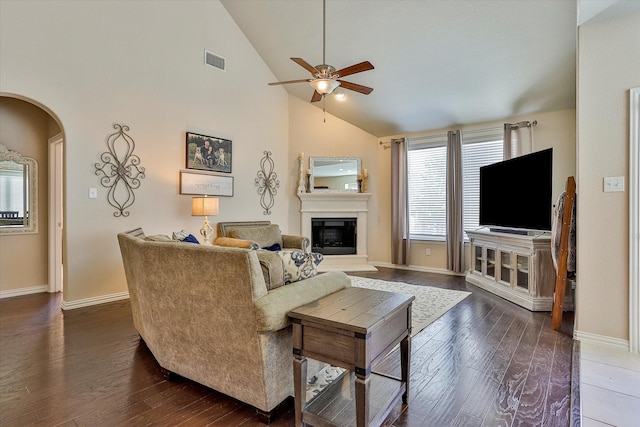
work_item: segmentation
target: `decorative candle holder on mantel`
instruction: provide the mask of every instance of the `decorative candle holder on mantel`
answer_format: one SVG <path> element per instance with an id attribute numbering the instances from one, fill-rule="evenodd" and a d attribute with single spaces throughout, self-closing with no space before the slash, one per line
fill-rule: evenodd
<path id="1" fill-rule="evenodd" d="M 304 152 L 300 152 L 298 157 L 299 167 L 299 174 L 297 192 L 300 193 L 309 192 L 308 187 L 308 177 L 305 177 L 304 172 L 305 171 L 304 164 Z"/>
<path id="2" fill-rule="evenodd" d="M 368 185 L 367 180 L 368 182 L 368 173 L 366 167 L 363 171 L 362 187 L 362 191 L 363 193 L 367 193 L 368 191 Z"/>
<path id="3" fill-rule="evenodd" d="M 367 169 L 364 169 L 362 174 L 358 174 L 357 176 L 358 188 L 358 192 L 361 193 L 366 193 L 367 191 L 367 180 L 368 176 Z"/>

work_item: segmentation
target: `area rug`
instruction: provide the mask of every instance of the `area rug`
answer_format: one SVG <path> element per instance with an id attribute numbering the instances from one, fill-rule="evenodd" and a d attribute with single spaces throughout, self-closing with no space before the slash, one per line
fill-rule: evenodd
<path id="1" fill-rule="evenodd" d="M 414 285 L 401 282 L 395 282 L 354 276 L 350 276 L 352 286 L 391 292 L 413 295 L 415 299 L 412 305 L 412 336 L 417 334 L 465 298 L 471 294 L 470 292 L 444 289 L 434 287 Z M 319 392 L 343 373 L 344 369 L 332 366 L 325 366 L 320 372 L 309 379 L 307 387 L 307 401 L 312 400 Z"/>
<path id="2" fill-rule="evenodd" d="M 465 298 L 471 294 L 470 292 L 444 289 L 434 287 L 414 285 L 401 282 L 386 281 L 375 279 L 349 276 L 352 282 L 352 286 L 411 295 L 415 296 L 412 306 L 412 336 L 417 334 Z"/>

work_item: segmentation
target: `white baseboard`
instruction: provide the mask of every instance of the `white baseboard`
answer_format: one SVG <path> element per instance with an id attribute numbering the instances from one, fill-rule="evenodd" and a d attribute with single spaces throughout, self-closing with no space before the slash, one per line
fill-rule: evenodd
<path id="1" fill-rule="evenodd" d="M 111 302 L 117 301 L 129 298 L 129 292 L 121 292 L 113 294 L 95 297 L 72 301 L 62 301 L 61 306 L 62 310 L 70 310 L 90 306 Z"/>
<path id="2" fill-rule="evenodd" d="M 403 265 L 398 265 L 389 263 L 381 262 L 370 262 L 373 266 L 380 267 L 391 268 L 404 270 L 417 271 L 441 274 L 453 276 L 465 276 L 465 273 L 457 273 L 446 269 L 440 268 L 428 267 L 412 265 L 407 266 Z"/>
<path id="3" fill-rule="evenodd" d="M 95 297 L 68 302 L 63 300 L 60 307 L 64 310 L 68 310 L 95 305 L 121 300 L 129 298 L 129 292 L 121 292 L 113 294 Z M 49 291 L 48 285 L 28 287 L 11 290 L 0 291 L 0 299 L 39 293 L 44 293 Z"/>
<path id="4" fill-rule="evenodd" d="M 39 286 L 35 286 L 16 289 L 3 291 L 0 291 L 0 299 L 13 297 L 32 294 L 39 293 L 48 292 L 49 288 L 48 285 L 43 285 Z"/>
<path id="5" fill-rule="evenodd" d="M 621 339 L 585 332 L 574 330 L 573 337 L 574 339 L 579 341 L 582 343 L 586 343 L 595 344 L 617 350 L 629 351 L 630 347 L 630 344 L 628 340 Z"/>

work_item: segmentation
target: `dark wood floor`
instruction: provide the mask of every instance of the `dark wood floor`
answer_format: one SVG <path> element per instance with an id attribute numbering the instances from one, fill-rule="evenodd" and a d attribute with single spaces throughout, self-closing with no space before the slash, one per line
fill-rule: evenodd
<path id="1" fill-rule="evenodd" d="M 186 379 L 166 380 L 150 352 L 140 341 L 132 323 L 129 301 L 122 301 L 62 312 L 60 308 L 60 294 L 37 294 L 0 300 L 0 426 L 140 426 L 144 425 L 165 426 L 249 426 L 262 425 L 253 408 Z M 409 406 L 397 405 L 385 422 L 385 426 L 569 426 L 573 319 L 571 313 L 565 313 L 562 332 L 550 329 L 550 313 L 533 313 L 466 283 L 463 278 L 401 270 L 381 269 L 377 272 L 356 275 L 445 288 L 472 291 L 471 295 L 413 338 Z M 293 414 L 291 409 L 271 425 L 293 426 Z M 385 370 L 397 370 L 393 362 L 383 362 Z"/>

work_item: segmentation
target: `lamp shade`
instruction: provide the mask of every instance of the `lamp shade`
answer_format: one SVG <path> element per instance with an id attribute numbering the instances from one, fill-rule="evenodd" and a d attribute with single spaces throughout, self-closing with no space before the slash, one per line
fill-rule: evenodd
<path id="1" fill-rule="evenodd" d="M 334 89 L 340 86 L 340 82 L 333 79 L 315 79 L 310 82 L 310 84 L 319 94 L 323 95 L 332 93 Z"/>
<path id="2" fill-rule="evenodd" d="M 219 198 L 197 197 L 192 197 L 192 216 L 202 216 L 217 215 L 219 212 Z"/>

